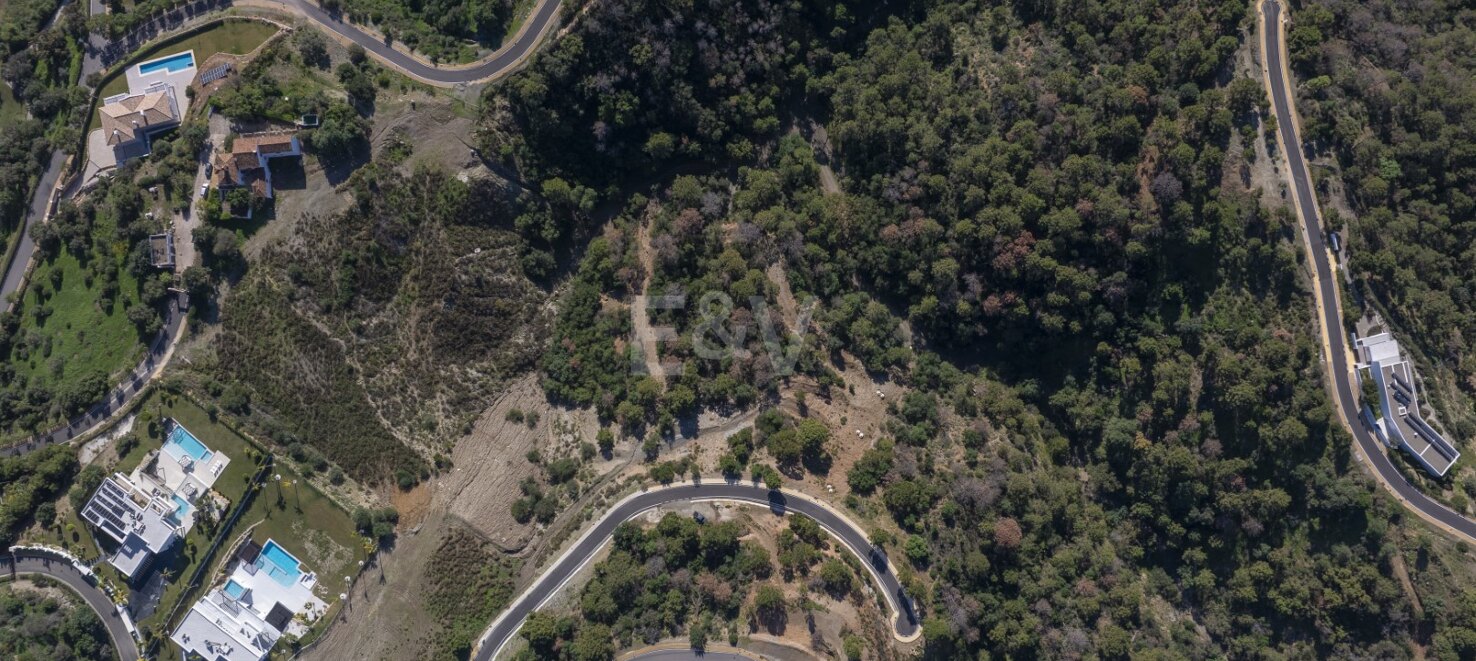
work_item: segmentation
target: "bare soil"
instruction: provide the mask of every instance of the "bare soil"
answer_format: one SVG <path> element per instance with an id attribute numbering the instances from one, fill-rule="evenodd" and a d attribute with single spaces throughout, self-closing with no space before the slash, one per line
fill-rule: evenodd
<path id="1" fill-rule="evenodd" d="M 545 458 L 557 457 L 576 450 L 580 439 L 592 443 L 600 426 L 594 410 L 569 410 L 553 406 L 547 400 L 534 375 L 516 380 L 478 420 L 470 434 L 458 442 L 452 456 L 454 468 L 439 481 L 433 508 L 444 507 L 453 515 L 506 550 L 521 550 L 532 538 L 537 526 L 519 523 L 511 516 L 510 505 L 521 496 L 520 483 L 525 477 L 538 474 L 541 470 L 526 458 L 528 451 L 536 447 Z M 508 412 L 516 408 L 526 414 L 537 412 L 540 420 L 536 427 L 508 419 Z"/>
<path id="2" fill-rule="evenodd" d="M 43 586 L 32 580 L 23 577 L 4 583 L 6 589 L 36 593 L 42 596 L 55 600 L 65 610 L 69 610 L 77 604 L 77 598 L 75 594 L 64 588 L 54 585 Z"/>
<path id="3" fill-rule="evenodd" d="M 393 548 L 381 554 L 378 567 L 367 569 L 353 586 L 344 608 L 340 609 L 333 624 L 315 645 L 301 656 L 308 660 L 335 661 L 339 659 L 401 659 L 424 658 L 429 650 L 427 635 L 434 627 L 423 606 L 423 589 L 431 558 L 448 523 L 448 517 L 442 511 L 426 518 L 417 534 L 399 536 Z"/>

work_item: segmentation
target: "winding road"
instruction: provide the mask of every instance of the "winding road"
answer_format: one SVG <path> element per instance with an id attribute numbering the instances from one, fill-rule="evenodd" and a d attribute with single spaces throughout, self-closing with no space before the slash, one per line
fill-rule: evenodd
<path id="1" fill-rule="evenodd" d="M 340 14 L 331 14 L 309 0 L 271 0 L 293 12 L 308 19 L 337 36 L 359 45 L 378 60 L 401 73 L 424 83 L 446 87 L 484 83 L 502 77 L 518 68 L 532 53 L 559 16 L 560 0 L 540 0 L 530 11 L 519 31 L 510 42 L 496 52 L 476 62 L 463 65 L 434 65 L 394 48 L 382 39 L 368 34 L 358 27 L 343 20 Z"/>
<path id="2" fill-rule="evenodd" d="M 620 524 L 656 507 L 689 502 L 714 501 L 739 502 L 766 506 L 779 515 L 796 513 L 811 517 L 862 561 L 886 600 L 894 618 L 894 636 L 901 642 L 912 642 L 922 635 L 909 599 L 885 555 L 871 544 L 865 531 L 831 508 L 805 495 L 772 490 L 750 483 L 717 478 L 673 485 L 632 494 L 613 506 L 498 616 L 480 638 L 473 658 L 479 661 L 490 661 L 515 635 L 528 615 L 542 606 L 605 545 Z"/>
<path id="3" fill-rule="evenodd" d="M 96 586 L 91 578 L 81 573 L 71 562 L 39 553 L 16 551 L 13 555 L 9 553 L 0 556 L 0 576 L 8 577 L 19 574 L 34 574 L 47 576 L 64 584 L 81 596 L 94 611 L 106 628 L 120 661 L 137 661 L 140 657 L 136 642 L 123 623 L 113 603 L 105 593 Z"/>
<path id="4" fill-rule="evenodd" d="M 1321 227 L 1321 215 L 1310 175 L 1302 150 L 1285 45 L 1283 8 L 1279 0 L 1263 0 L 1260 6 L 1260 44 L 1265 81 L 1281 137 L 1278 141 L 1287 165 L 1296 211 L 1302 225 L 1302 233 L 1313 264 L 1314 291 L 1319 312 L 1327 370 L 1340 417 L 1353 436 L 1361 455 L 1378 481 L 1396 497 L 1402 505 L 1430 523 L 1461 538 L 1476 542 L 1476 523 L 1435 501 L 1406 481 L 1377 439 L 1362 422 L 1354 373 L 1343 327 L 1339 288 Z"/>

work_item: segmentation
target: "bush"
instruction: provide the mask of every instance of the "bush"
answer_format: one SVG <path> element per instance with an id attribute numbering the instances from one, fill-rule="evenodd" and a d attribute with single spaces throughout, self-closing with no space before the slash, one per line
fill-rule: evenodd
<path id="1" fill-rule="evenodd" d="M 549 462 L 544 468 L 548 473 L 550 483 L 555 484 L 560 484 L 568 481 L 574 477 L 578 468 L 578 462 L 572 458 L 566 457 Z"/>

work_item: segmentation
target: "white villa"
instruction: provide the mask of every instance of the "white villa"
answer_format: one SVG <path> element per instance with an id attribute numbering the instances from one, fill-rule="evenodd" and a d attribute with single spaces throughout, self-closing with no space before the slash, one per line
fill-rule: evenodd
<path id="1" fill-rule="evenodd" d="M 233 567 L 225 582 L 213 588 L 193 605 L 170 638 L 182 649 L 184 659 L 199 657 L 209 661 L 258 661 L 265 660 L 284 632 L 300 636 L 307 629 L 294 618 L 300 614 L 307 620 L 317 619 L 326 609 L 326 604 L 311 593 L 317 576 L 304 570 L 298 560 L 271 538 L 261 547 L 249 540 L 236 554 Z"/>
<path id="2" fill-rule="evenodd" d="M 1365 415 L 1382 441 L 1388 445 L 1400 447 L 1431 474 L 1437 477 L 1444 476 L 1452 465 L 1459 459 L 1460 453 L 1447 439 L 1424 420 L 1414 386 L 1414 375 L 1410 361 L 1405 359 L 1397 342 L 1389 333 L 1380 333 L 1355 340 L 1355 349 L 1361 362 L 1358 366 L 1360 379 L 1364 378 L 1362 369 L 1367 368 L 1378 393 L 1378 411 L 1368 410 Z"/>
<path id="3" fill-rule="evenodd" d="M 154 557 L 170 548 L 194 526 L 198 506 L 217 507 L 213 500 L 203 500 L 230 461 L 224 454 L 210 450 L 185 428 L 172 420 L 165 420 L 167 435 L 161 450 L 150 451 L 130 475 L 117 474 L 106 478 L 81 512 L 82 517 L 120 545 L 109 562 L 131 581 L 145 574 Z"/>

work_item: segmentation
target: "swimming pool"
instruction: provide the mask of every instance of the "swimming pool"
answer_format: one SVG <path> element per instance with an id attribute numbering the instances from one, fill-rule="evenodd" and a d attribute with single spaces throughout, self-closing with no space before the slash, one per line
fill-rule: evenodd
<path id="1" fill-rule="evenodd" d="M 262 549 L 256 563 L 257 568 L 264 571 L 275 581 L 284 587 L 291 587 L 302 574 L 299 561 L 273 540 L 268 540 Z"/>
<path id="2" fill-rule="evenodd" d="M 222 590 L 231 597 L 238 600 L 244 595 L 246 588 L 232 579 L 228 581 Z"/>
<path id="3" fill-rule="evenodd" d="M 172 73 L 195 67 L 192 51 L 187 51 L 139 64 L 138 69 L 140 74 L 145 75 L 164 70 Z"/>
<path id="4" fill-rule="evenodd" d="M 190 502 L 177 494 L 173 494 L 172 499 L 176 505 L 173 515 L 177 521 L 181 521 L 193 508 Z"/>
<path id="5" fill-rule="evenodd" d="M 205 461 L 211 454 L 209 449 L 186 429 L 176 423 L 171 430 L 168 438 L 164 445 L 164 449 L 169 451 L 171 455 L 177 458 L 189 457 L 197 462 Z"/>

